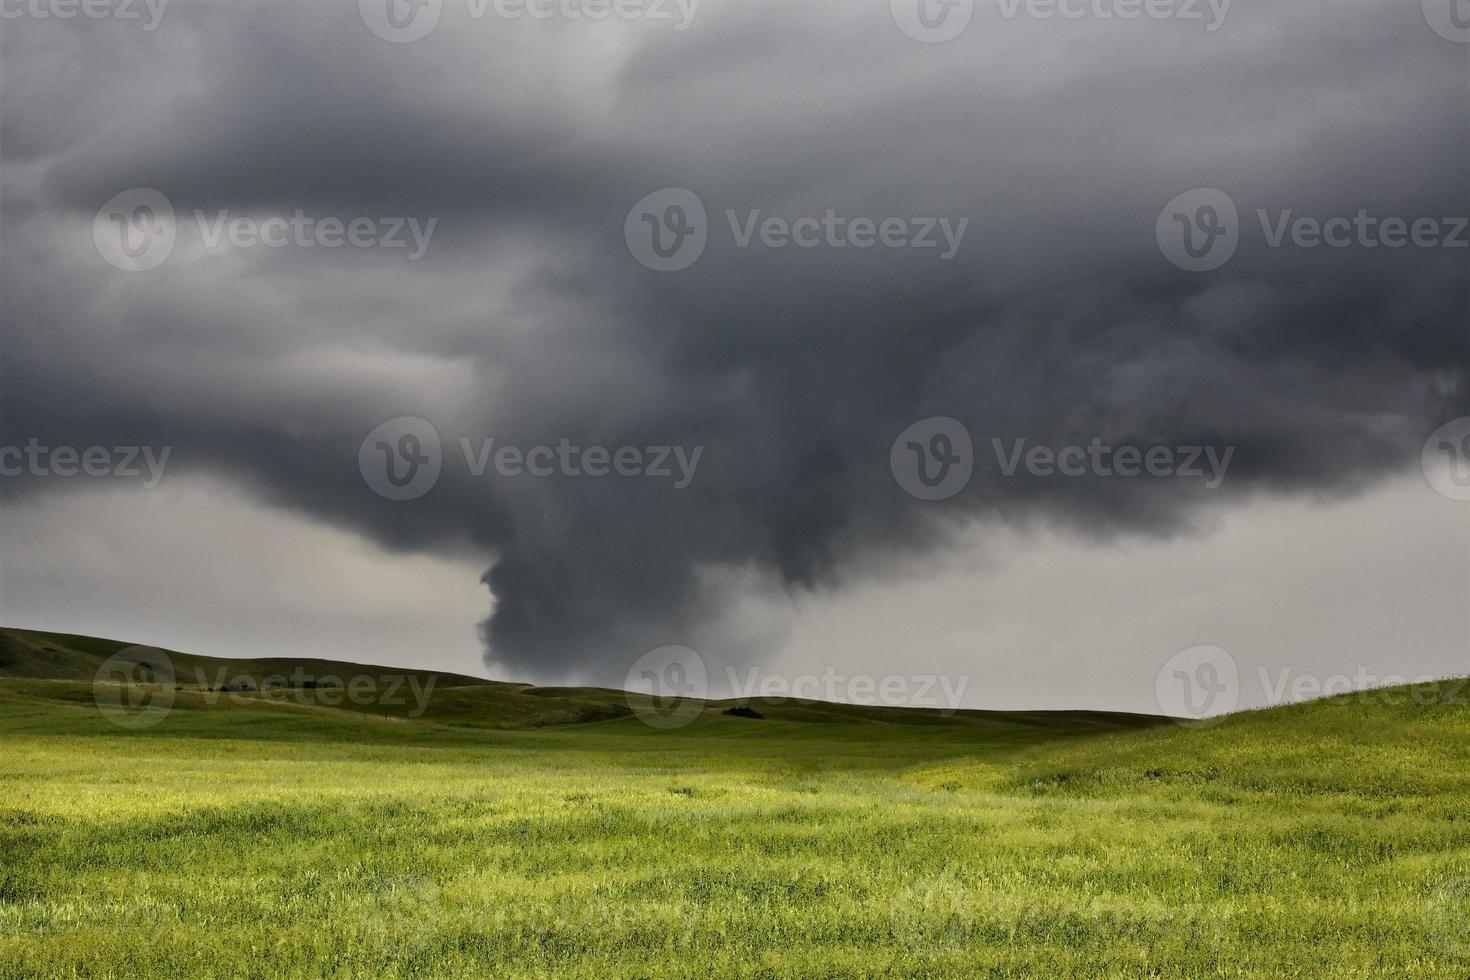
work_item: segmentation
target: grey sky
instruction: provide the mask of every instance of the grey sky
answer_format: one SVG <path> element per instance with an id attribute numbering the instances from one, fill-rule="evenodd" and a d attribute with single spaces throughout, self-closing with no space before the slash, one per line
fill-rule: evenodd
<path id="1" fill-rule="evenodd" d="M 1159 661 L 1237 627 L 1241 664 L 1405 661 L 1405 671 L 1450 670 L 1466 652 L 1466 506 L 1434 493 L 1418 471 L 1428 433 L 1469 413 L 1466 248 L 1272 245 L 1256 213 L 1441 220 L 1470 214 L 1470 46 L 1439 35 L 1419 2 L 1233 2 L 1214 31 L 1196 19 L 1041 19 L 981 1 L 963 34 L 936 45 L 907 36 L 887 3 L 701 2 L 686 31 L 659 20 L 508 20 L 447 0 L 431 34 L 407 44 L 374 36 L 371 3 L 172 2 L 153 31 L 126 20 L 41 20 L 28 12 L 1 25 L 0 444 L 172 446 L 161 486 L 25 475 L 0 479 L 0 611 L 7 622 L 80 629 L 225 653 L 289 652 L 458 666 L 484 654 L 474 624 L 486 616 L 489 661 L 502 676 L 617 682 L 642 651 L 671 642 L 697 647 L 714 664 L 890 664 L 895 671 L 972 669 L 998 679 L 975 703 L 1144 705 Z M 512 444 L 702 448 L 697 476 L 685 490 L 656 479 L 473 476 L 458 439 Z M 989 441 L 1234 448 L 1220 487 L 1189 479 L 1000 472 Z M 956 255 L 906 247 L 742 247 L 727 218 L 821 216 L 969 220 Z M 294 215 L 435 225 L 418 260 L 410 248 L 210 245 L 211 221 Z M 959 419 L 976 443 L 972 479 L 947 501 L 917 501 L 894 480 L 889 453 L 899 432 L 930 415 Z M 358 465 L 363 439 L 384 421 L 425 418 L 443 440 L 442 475 L 424 496 L 396 502 L 373 492 Z M 1170 262 L 1155 233 L 1164 205 L 1193 188 L 1220 188 L 1239 209 L 1238 249 L 1220 269 L 1191 273 Z M 630 208 L 660 188 L 688 188 L 708 211 L 706 250 L 681 272 L 644 269 L 624 241 Z M 112 268 L 92 240 L 99 207 L 135 187 L 157 189 L 174 208 L 177 242 L 157 269 Z M 1312 624 L 1337 615 L 1361 645 Z"/>

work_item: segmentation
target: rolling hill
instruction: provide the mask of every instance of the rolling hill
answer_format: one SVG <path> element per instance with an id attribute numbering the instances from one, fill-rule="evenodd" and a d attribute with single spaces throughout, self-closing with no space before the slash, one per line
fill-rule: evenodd
<path id="1" fill-rule="evenodd" d="M 425 670 L 376 666 L 329 660 L 274 658 L 238 660 L 165 651 L 175 673 L 172 705 L 175 710 L 243 709 L 301 714 L 370 716 L 427 725 L 473 728 L 520 729 L 590 723 L 629 716 L 648 698 L 605 688 L 542 687 Z M 955 711 L 842 704 L 818 701 L 752 698 L 747 700 L 708 700 L 702 714 L 714 718 L 740 703 L 753 706 L 769 721 L 796 723 L 854 723 L 975 729 L 995 732 L 1044 730 L 1081 733 L 1160 725 L 1167 719 L 1122 713 L 1082 711 L 1032 712 Z M 92 704 L 93 682 L 106 659 L 134 647 L 122 641 L 40 631 L 0 628 L 0 698 L 46 700 L 75 704 Z M 355 676 L 378 682 L 379 693 L 401 678 L 391 699 L 374 697 L 366 704 L 321 697 L 321 692 L 293 687 L 292 677 L 333 678 L 342 683 Z M 414 696 L 425 691 L 427 702 L 421 709 Z"/>
<path id="2" fill-rule="evenodd" d="M 763 720 L 734 717 L 712 703 L 686 727 L 666 732 L 641 723 L 619 691 L 544 689 L 442 675 L 422 716 L 268 698 L 266 691 L 213 692 L 179 682 L 174 709 L 145 730 L 124 730 L 102 716 L 89 674 L 121 643 L 6 630 L 0 693 L 0 977 L 727 977 L 1446 978 L 1470 976 L 1470 707 L 1464 683 L 1449 682 L 1345 696 L 1232 716 L 1201 730 L 1147 717 L 1082 713 L 932 713 L 818 705 L 759 705 Z M 260 682 L 293 664 L 261 660 L 239 670 Z"/>

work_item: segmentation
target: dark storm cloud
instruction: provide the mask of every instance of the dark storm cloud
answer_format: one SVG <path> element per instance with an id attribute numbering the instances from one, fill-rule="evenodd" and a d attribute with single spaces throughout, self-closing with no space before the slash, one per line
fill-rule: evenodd
<path id="1" fill-rule="evenodd" d="M 587 674 L 613 680 L 645 649 L 708 634 L 726 610 L 717 575 L 750 572 L 793 588 L 827 587 L 882 555 L 937 546 L 961 517 L 1063 523 L 1087 534 L 1174 533 L 1223 497 L 1259 491 L 1346 493 L 1414 461 L 1429 430 L 1469 410 L 1466 250 L 1266 249 L 1253 211 L 1443 217 L 1467 214 L 1467 50 L 1435 35 L 1416 4 L 1236 3 L 1218 33 L 1179 23 L 1009 21 L 979 13 L 969 33 L 945 45 L 920 45 L 896 29 L 884 5 L 705 3 L 687 33 L 654 24 L 473 22 L 452 2 L 433 36 L 398 46 L 370 35 L 353 4 L 175 3 L 153 34 L 114 25 L 7 22 L 4 38 L 4 339 L 1 443 L 170 443 L 177 467 L 230 473 L 272 501 L 405 548 L 478 549 L 491 556 L 490 658 L 519 675 Z M 416 264 L 386 250 L 202 250 L 193 239 L 150 273 L 115 273 L 91 249 L 91 217 L 111 195 L 135 185 L 163 190 L 187 225 L 192 210 L 438 218 L 431 250 Z M 1184 480 L 1002 478 L 991 458 L 990 440 L 1237 447 L 1227 483 L 1215 494 Z M 458 437 L 504 443 L 705 447 L 697 479 L 684 491 L 657 481 L 469 477 Z M 725 209 L 782 215 L 969 217 L 963 248 L 952 262 L 923 250 L 734 248 Z M 976 477 L 954 501 L 926 505 L 901 492 L 888 468 L 889 446 L 908 424 L 934 414 L 961 419 L 976 437 Z M 1226 188 L 1240 207 L 1247 239 L 1224 269 L 1190 274 L 1167 263 L 1154 240 L 1154 218 L 1174 194 L 1208 186 Z M 445 474 L 427 497 L 397 504 L 370 493 L 357 469 L 358 444 L 380 421 L 408 414 L 430 419 L 445 441 Z M 643 194 L 669 186 L 693 189 L 710 211 L 710 247 L 689 270 L 658 275 L 633 262 L 623 239 L 623 218 Z M 5 481 L 8 494 L 41 490 L 39 482 Z"/>

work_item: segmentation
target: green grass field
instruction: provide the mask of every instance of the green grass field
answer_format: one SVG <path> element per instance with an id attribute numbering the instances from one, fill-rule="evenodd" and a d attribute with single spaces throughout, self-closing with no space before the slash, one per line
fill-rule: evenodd
<path id="1" fill-rule="evenodd" d="M 1204 730 L 1127 715 L 958 713 L 761 704 L 764 720 L 728 717 L 715 704 L 686 728 L 663 732 L 644 725 L 609 691 L 551 691 L 444 677 L 422 715 L 271 700 L 258 691 L 212 700 L 180 679 L 174 710 L 146 731 L 118 729 L 92 703 L 91 669 L 121 644 L 17 631 L 0 631 L 0 977 L 435 977 L 550 976 L 1470 977 L 1470 717 L 1463 684 L 1445 683 L 1239 715 Z"/>

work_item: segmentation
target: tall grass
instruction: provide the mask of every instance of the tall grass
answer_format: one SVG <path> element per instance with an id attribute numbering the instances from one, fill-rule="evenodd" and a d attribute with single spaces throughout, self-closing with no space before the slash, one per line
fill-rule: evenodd
<path id="1" fill-rule="evenodd" d="M 630 719 L 555 731 L 492 732 L 239 711 L 177 711 L 155 730 L 121 734 L 84 707 L 0 700 L 0 977 L 955 976 L 1040 977 L 1467 977 L 1470 961 L 1470 711 L 1437 701 L 1394 709 L 1344 700 L 1237 717 L 1214 729 L 1157 728 L 1097 735 L 706 717 L 683 731 L 655 732 Z"/>

